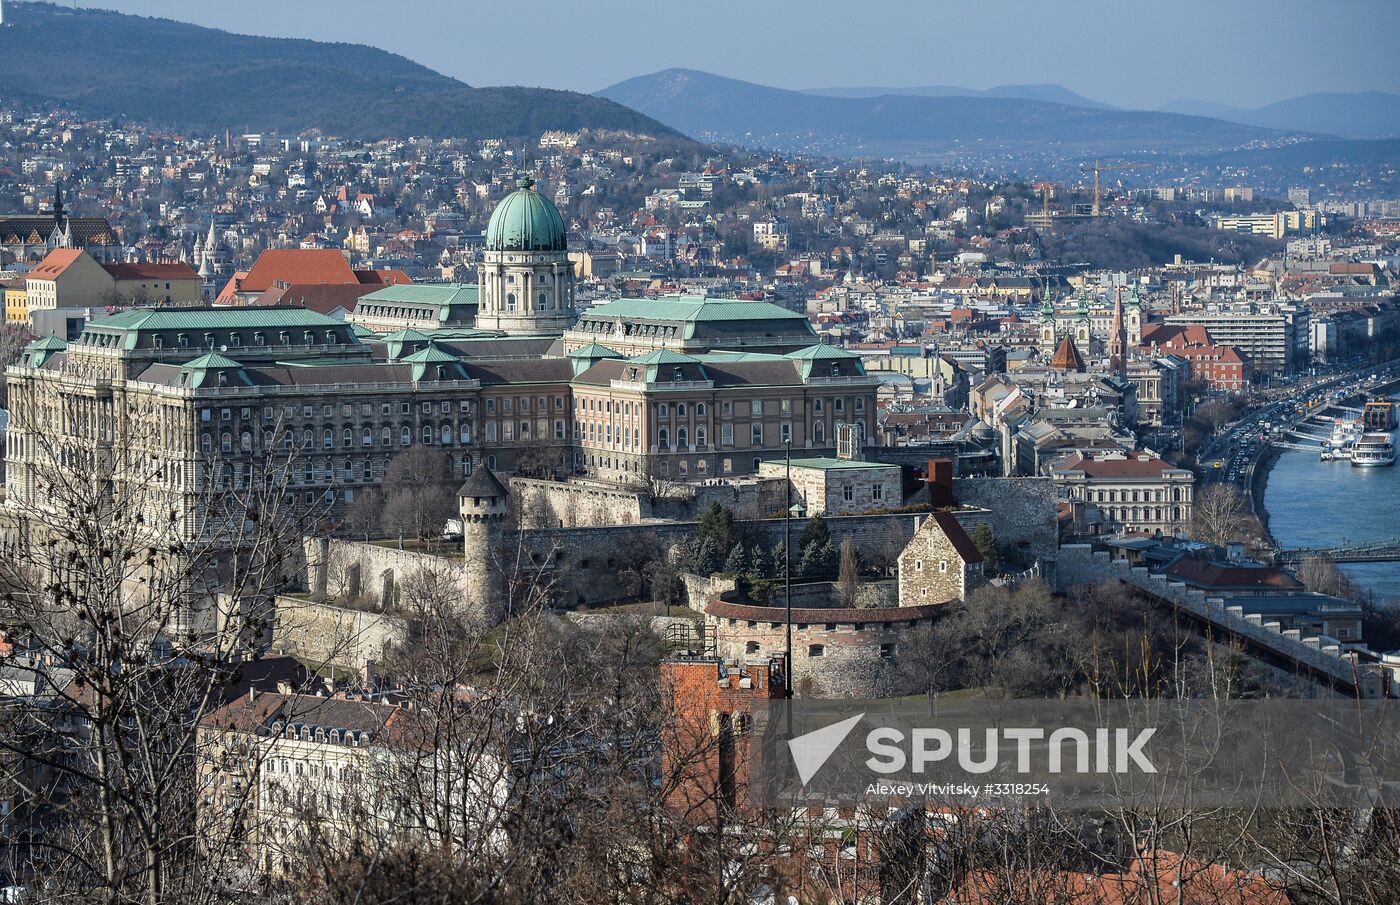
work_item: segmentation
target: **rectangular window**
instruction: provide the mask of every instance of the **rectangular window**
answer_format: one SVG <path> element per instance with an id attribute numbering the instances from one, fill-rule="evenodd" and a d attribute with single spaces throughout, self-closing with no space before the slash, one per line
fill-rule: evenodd
<path id="1" fill-rule="evenodd" d="M 751 428 L 751 441 L 752 445 L 758 446 L 763 444 L 763 425 L 760 423 L 754 423 Z"/>
<path id="2" fill-rule="evenodd" d="M 756 399 L 750 401 L 751 416 L 760 417 L 763 415 L 763 401 Z"/>

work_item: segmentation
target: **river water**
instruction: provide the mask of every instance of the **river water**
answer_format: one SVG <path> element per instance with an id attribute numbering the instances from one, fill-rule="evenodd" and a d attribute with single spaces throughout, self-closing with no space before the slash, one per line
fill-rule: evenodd
<path id="1" fill-rule="evenodd" d="M 1400 465 L 1380 468 L 1354 468 L 1348 461 L 1320 462 L 1317 453 L 1289 450 L 1281 452 L 1268 476 L 1263 503 L 1269 515 L 1269 529 L 1284 548 L 1323 547 L 1400 536 Z M 1345 564 L 1343 570 L 1374 593 L 1378 599 L 1400 602 L 1400 562 Z"/>

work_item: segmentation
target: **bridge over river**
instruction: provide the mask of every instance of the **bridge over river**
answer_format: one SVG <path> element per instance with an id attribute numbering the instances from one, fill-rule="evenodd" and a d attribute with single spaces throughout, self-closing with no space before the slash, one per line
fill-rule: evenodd
<path id="1" fill-rule="evenodd" d="M 1329 547 L 1286 549 L 1275 551 L 1274 558 L 1277 563 L 1295 565 L 1304 560 L 1314 558 L 1325 559 L 1340 563 L 1391 562 L 1400 561 L 1400 537 Z"/>

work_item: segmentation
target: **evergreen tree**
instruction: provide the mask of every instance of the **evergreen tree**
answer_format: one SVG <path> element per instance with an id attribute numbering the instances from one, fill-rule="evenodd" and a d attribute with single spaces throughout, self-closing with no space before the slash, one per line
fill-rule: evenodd
<path id="1" fill-rule="evenodd" d="M 695 547 L 692 557 L 692 566 L 697 575 L 707 576 L 717 572 L 721 565 L 718 552 L 713 541 L 705 536 Z"/>
<path id="2" fill-rule="evenodd" d="M 998 567 L 1000 554 L 994 531 L 989 524 L 984 523 L 977 526 L 971 534 L 971 539 L 982 556 L 987 569 L 993 570 Z"/>
<path id="3" fill-rule="evenodd" d="M 747 565 L 745 553 L 742 545 L 736 543 L 730 550 L 723 567 L 723 572 L 732 575 L 743 575 L 747 570 Z"/>
<path id="4" fill-rule="evenodd" d="M 813 543 L 804 548 L 797 572 L 808 579 L 830 580 L 836 578 L 839 565 L 839 554 L 828 538 L 824 543 Z"/>
<path id="5" fill-rule="evenodd" d="M 770 577 L 770 564 L 765 552 L 761 545 L 756 544 L 751 551 L 749 561 L 749 569 L 752 574 L 759 578 Z"/>
<path id="6" fill-rule="evenodd" d="M 729 551 L 738 540 L 733 512 L 715 501 L 701 517 L 695 533 L 698 540 L 710 539 L 718 551 Z"/>
<path id="7" fill-rule="evenodd" d="M 808 521 L 801 532 L 797 546 L 797 549 L 805 552 L 809 546 L 815 545 L 819 547 L 825 544 L 830 544 L 830 538 L 829 531 L 821 515 L 817 514 L 812 516 Z"/>
<path id="8" fill-rule="evenodd" d="M 780 541 L 774 548 L 771 559 L 771 573 L 774 578 L 780 579 L 783 577 L 785 564 L 787 557 L 787 548 L 785 542 Z M 794 574 L 796 574 L 796 569 L 794 568 Z"/>

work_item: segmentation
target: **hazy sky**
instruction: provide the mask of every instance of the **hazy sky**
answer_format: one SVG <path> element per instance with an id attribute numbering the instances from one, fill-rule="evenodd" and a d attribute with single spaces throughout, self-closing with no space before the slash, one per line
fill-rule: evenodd
<path id="1" fill-rule="evenodd" d="M 1055 82 L 1106 103 L 1149 108 L 1184 97 L 1252 107 L 1312 91 L 1400 90 L 1400 57 L 1392 43 L 1400 18 L 1400 0 L 747 0 L 709 0 L 703 3 L 542 0 L 524 3 L 436 0 L 77 0 L 81 4 L 160 16 L 246 33 L 373 44 L 475 85 L 524 84 L 592 91 L 637 75 L 678 66 L 784 87 L 949 84 L 980 88 L 1009 83 Z"/>

